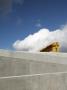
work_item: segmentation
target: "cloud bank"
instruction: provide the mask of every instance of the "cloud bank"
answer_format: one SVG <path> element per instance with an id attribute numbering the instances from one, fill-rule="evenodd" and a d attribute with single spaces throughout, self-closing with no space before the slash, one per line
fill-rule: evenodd
<path id="1" fill-rule="evenodd" d="M 18 40 L 13 43 L 13 47 L 17 50 L 28 51 L 36 52 L 50 44 L 57 41 L 58 43 L 59 41 L 60 47 L 60 51 L 63 52 L 67 52 L 67 25 L 63 26 L 65 27 L 56 30 L 50 31 L 50 30 L 45 28 L 41 29 L 37 32 L 28 36 L 23 40 Z"/>

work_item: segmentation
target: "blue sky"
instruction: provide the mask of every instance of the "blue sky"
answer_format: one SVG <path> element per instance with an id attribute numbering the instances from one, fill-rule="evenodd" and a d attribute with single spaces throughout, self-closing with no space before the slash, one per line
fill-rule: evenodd
<path id="1" fill-rule="evenodd" d="M 37 32 L 40 28 L 47 28 L 51 30 L 54 30 L 67 23 L 67 0 L 0 0 L 0 48 L 7 49 L 12 49 L 12 45 L 15 41 L 19 39 L 21 40 L 23 39 L 30 34 L 33 33 Z"/>

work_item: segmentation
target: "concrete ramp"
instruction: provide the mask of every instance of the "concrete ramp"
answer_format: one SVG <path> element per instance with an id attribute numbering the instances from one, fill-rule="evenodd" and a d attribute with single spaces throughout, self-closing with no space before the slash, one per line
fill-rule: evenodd
<path id="1" fill-rule="evenodd" d="M 23 52 L 19 52 L 4 50 L 0 50 L 0 90 L 67 90 L 66 87 L 67 89 L 67 54 L 65 53 L 31 53 Z"/>

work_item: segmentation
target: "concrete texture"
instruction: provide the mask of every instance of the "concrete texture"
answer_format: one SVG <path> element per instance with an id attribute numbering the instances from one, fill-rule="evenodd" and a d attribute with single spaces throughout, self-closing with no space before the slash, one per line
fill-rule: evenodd
<path id="1" fill-rule="evenodd" d="M 10 51 L 4 50 L 0 50 L 0 90 L 67 90 L 66 87 L 67 89 L 67 54 L 65 53 L 34 53 L 20 52 Z"/>
<path id="2" fill-rule="evenodd" d="M 15 78 L 11 77 L 7 78 L 6 77 L 4 78 L 0 78 L 0 90 L 67 90 L 67 73 L 56 73 L 58 74 L 54 73 L 55 74 L 51 73 L 53 74 L 48 74 L 38 75 L 28 76 L 14 77 Z"/>
<path id="3" fill-rule="evenodd" d="M 21 52 L 21 55 L 20 53 L 19 55 L 20 52 L 13 52 L 13 55 L 12 52 L 8 52 L 8 54 L 7 54 L 6 50 L 5 53 L 2 57 L 2 54 L 0 54 L 0 77 L 7 76 L 21 75 L 34 74 L 46 73 L 51 72 L 49 73 L 54 72 L 60 72 L 67 71 L 67 67 L 66 63 L 64 65 L 64 63 L 63 64 L 60 62 L 59 61 L 61 57 L 56 55 L 56 56 L 52 54 L 44 53 L 46 54 L 38 53 L 34 54 L 36 53 L 27 53 Z M 65 62 L 66 62 L 66 61 L 66 57 L 61 58 L 63 59 L 62 61 L 64 61 L 65 58 Z M 52 62 L 55 58 L 56 60 L 56 62 Z M 22 57 L 18 57 L 21 56 L 22 53 Z M 4 53 L 4 52 L 5 51 L 1 52 Z M 51 57 L 51 58 L 48 57 L 52 56 Z M 45 59 L 46 56 L 47 59 Z M 26 55 L 25 57 L 23 56 Z M 15 53 L 15 57 L 14 55 Z"/>

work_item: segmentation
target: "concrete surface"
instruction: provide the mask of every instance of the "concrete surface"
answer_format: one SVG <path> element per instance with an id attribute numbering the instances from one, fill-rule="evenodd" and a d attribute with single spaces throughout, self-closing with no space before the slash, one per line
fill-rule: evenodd
<path id="1" fill-rule="evenodd" d="M 3 78 L 0 78 L 0 90 L 67 90 L 67 73 L 56 73 L 52 74 L 54 73 L 50 74 L 46 74 L 46 73 L 42 75 L 25 76 L 17 77 L 12 78 L 14 77 L 10 77 L 6 78 L 7 77 Z"/>
<path id="2" fill-rule="evenodd" d="M 67 71 L 67 63 L 66 65 L 67 61 L 67 56 L 63 56 L 63 53 L 62 55 L 58 53 L 33 53 L 19 52 L 15 52 L 4 50 L 0 50 L 0 77 L 9 76 L 20 75 L 35 74 L 46 73 L 51 72 L 49 73 L 54 72 L 60 72 Z M 65 53 L 64 55 L 66 55 Z"/>
<path id="3" fill-rule="evenodd" d="M 30 53 L 26 52 L 19 52 L 4 50 L 0 50 L 0 90 L 67 90 L 66 87 L 67 89 L 67 54 L 65 53 L 34 53 L 28 52 Z"/>
<path id="4" fill-rule="evenodd" d="M 51 63 L 47 62 L 43 61 L 45 62 L 41 61 L 28 60 L 24 59 L 26 60 L 22 59 L 17 58 L 19 59 L 15 58 L 9 57 L 0 57 L 0 77 L 8 76 L 21 75 L 34 74 L 46 73 L 51 72 L 49 73 L 54 72 L 60 72 L 67 71 L 67 65 L 65 64 L 60 64 L 56 63 L 58 64 L 54 63 L 50 62 Z"/>

